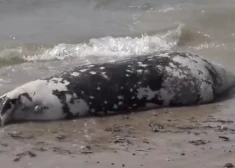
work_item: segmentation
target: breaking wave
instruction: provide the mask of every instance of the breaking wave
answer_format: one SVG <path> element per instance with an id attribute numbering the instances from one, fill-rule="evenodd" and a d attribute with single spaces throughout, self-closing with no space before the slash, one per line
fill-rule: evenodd
<path id="1" fill-rule="evenodd" d="M 128 36 L 124 37 L 114 37 L 110 36 L 99 38 L 95 38 L 91 39 L 87 42 L 76 44 L 66 44 L 62 43 L 50 48 L 42 46 L 35 47 L 29 46 L 20 46 L 13 48 L 5 48 L 0 51 L 0 66 L 22 63 L 23 62 L 47 61 L 58 60 L 62 60 L 70 58 L 78 58 L 85 59 L 90 56 L 98 58 L 99 57 L 103 57 L 107 58 L 115 57 L 116 59 L 128 56 L 136 56 L 145 54 L 149 54 L 161 51 L 171 50 L 177 47 L 187 46 L 188 48 L 192 48 L 199 47 L 208 41 L 209 35 L 196 32 L 197 31 L 193 32 L 191 29 L 187 29 L 182 23 L 178 27 L 165 31 L 162 33 L 158 33 L 144 34 L 140 36 L 132 37 Z M 211 47 L 216 47 L 214 46 L 208 46 Z"/>
<path id="2" fill-rule="evenodd" d="M 181 33 L 182 24 L 176 29 L 167 31 L 165 34 L 161 34 L 149 35 L 145 34 L 139 37 L 114 37 L 110 36 L 101 38 L 97 38 L 91 39 L 87 42 L 82 43 L 78 44 L 59 44 L 51 48 L 39 47 L 34 50 L 24 47 L 20 46 L 15 48 L 5 48 L 0 51 L 0 58 L 2 62 L 8 63 L 12 63 L 16 61 L 16 63 L 23 61 L 40 61 L 57 60 L 61 60 L 69 58 L 79 57 L 96 56 L 111 56 L 124 57 L 130 55 L 139 55 L 151 53 L 163 50 L 169 50 L 176 46 L 179 41 Z"/>

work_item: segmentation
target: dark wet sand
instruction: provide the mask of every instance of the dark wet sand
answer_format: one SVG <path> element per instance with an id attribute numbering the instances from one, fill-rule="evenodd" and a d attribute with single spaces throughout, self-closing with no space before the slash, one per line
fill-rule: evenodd
<path id="1" fill-rule="evenodd" d="M 226 101 L 212 104 L 192 107 L 175 108 L 159 109 L 125 115 L 79 119 L 71 121 L 65 121 L 38 123 L 25 123 L 9 125 L 2 129 L 0 134 L 1 138 L 0 145 L 0 162 L 4 163 L 4 167 L 21 168 L 75 168 L 79 167 L 94 168 L 92 167 L 100 168 L 109 167 L 118 168 L 122 167 L 133 168 L 143 167 L 154 168 L 158 167 L 165 168 L 185 167 L 196 168 L 200 167 L 211 168 L 224 167 L 225 163 L 231 163 L 235 164 L 235 147 L 234 106 L 235 100 L 231 99 Z"/>

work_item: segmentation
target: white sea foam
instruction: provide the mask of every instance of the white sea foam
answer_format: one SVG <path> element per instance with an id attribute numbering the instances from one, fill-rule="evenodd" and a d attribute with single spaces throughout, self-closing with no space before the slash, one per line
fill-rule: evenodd
<path id="1" fill-rule="evenodd" d="M 27 55 L 22 58 L 27 61 L 44 60 L 50 60 L 57 59 L 62 60 L 66 58 L 75 57 L 98 56 L 118 56 L 123 57 L 121 56 L 136 55 L 147 54 L 153 52 L 164 50 L 168 50 L 175 46 L 177 42 L 169 38 L 167 34 L 163 36 L 152 36 L 144 35 L 140 37 L 121 37 L 115 38 L 110 36 L 97 39 L 90 39 L 88 43 L 74 44 L 60 44 L 51 49 L 45 49 L 45 51 L 40 54 L 34 55 Z"/>
<path id="2" fill-rule="evenodd" d="M 14 48 L 8 48 L 0 50 L 0 59 L 9 61 L 10 60 L 19 59 L 23 61 L 37 61 L 58 60 L 62 60 L 68 58 L 86 58 L 87 56 L 122 57 L 132 55 L 136 55 L 136 56 L 144 54 L 148 54 L 159 51 L 164 50 L 169 50 L 176 46 L 180 37 L 181 33 L 181 25 L 177 28 L 169 31 L 164 34 L 158 35 L 157 34 L 153 35 L 144 35 L 137 37 L 114 37 L 110 36 L 99 38 L 95 38 L 91 39 L 87 42 L 76 44 L 58 44 L 51 48 L 40 47 L 36 47 L 33 49 L 22 46 Z"/>

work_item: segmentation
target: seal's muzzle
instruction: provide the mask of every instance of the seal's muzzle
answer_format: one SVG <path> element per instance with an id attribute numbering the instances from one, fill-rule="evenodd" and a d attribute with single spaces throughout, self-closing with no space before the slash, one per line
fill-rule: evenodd
<path id="1" fill-rule="evenodd" d="M 0 115 L 1 125 L 4 126 L 12 120 L 14 112 L 15 106 L 16 101 L 12 100 L 8 98 L 4 98 L 6 99 L 2 101 L 2 103 L 3 101 L 2 106 L 0 110 Z"/>

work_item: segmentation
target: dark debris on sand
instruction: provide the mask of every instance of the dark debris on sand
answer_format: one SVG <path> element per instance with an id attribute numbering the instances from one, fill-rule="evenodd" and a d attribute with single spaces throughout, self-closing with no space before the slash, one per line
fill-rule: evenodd
<path id="1" fill-rule="evenodd" d="M 9 135 L 9 136 L 14 139 L 32 139 L 35 137 L 32 135 L 23 135 L 23 133 L 21 132 L 12 132 L 7 134 Z"/>
<path id="2" fill-rule="evenodd" d="M 37 156 L 34 152 L 30 151 L 27 151 L 23 152 L 16 154 L 16 158 L 12 161 L 16 162 L 21 160 L 23 158 L 21 157 L 28 156 L 32 158 L 36 157 Z"/>
<path id="3" fill-rule="evenodd" d="M 212 141 L 198 140 L 193 140 L 188 142 L 196 146 L 203 145 L 204 145 L 211 142 Z"/>

